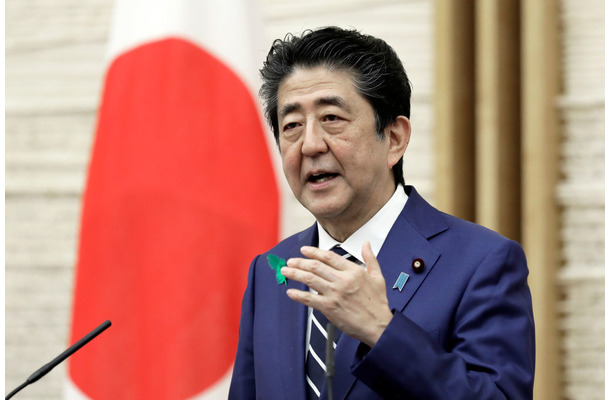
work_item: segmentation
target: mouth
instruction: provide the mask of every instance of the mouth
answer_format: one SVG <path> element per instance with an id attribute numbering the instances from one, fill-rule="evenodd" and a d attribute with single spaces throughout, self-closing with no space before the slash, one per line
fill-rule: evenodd
<path id="1" fill-rule="evenodd" d="M 314 173 L 308 176 L 307 182 L 317 184 L 323 183 L 333 179 L 339 175 L 339 174 L 335 173 L 331 173 L 324 172 L 320 173 Z"/>

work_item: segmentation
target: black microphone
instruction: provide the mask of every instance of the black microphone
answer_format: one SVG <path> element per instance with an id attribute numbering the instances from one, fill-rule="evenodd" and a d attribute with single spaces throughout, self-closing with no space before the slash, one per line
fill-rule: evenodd
<path id="1" fill-rule="evenodd" d="M 327 333 L 326 350 L 326 370 L 325 374 L 327 381 L 327 385 L 328 399 L 333 400 L 333 381 L 335 369 L 334 362 L 334 332 L 335 326 L 330 322 L 328 322 L 326 328 Z"/>
<path id="2" fill-rule="evenodd" d="M 5 400 L 9 399 L 21 390 L 28 385 L 37 381 L 49 372 L 55 367 L 98 335 L 111 326 L 111 322 L 107 320 L 84 337 L 67 349 L 53 360 L 42 367 L 32 374 L 25 382 L 15 389 L 5 397 Z"/>

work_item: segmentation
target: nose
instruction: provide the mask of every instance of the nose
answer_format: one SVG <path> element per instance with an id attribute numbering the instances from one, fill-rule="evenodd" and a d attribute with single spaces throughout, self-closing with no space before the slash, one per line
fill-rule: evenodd
<path id="1" fill-rule="evenodd" d="M 303 141 L 301 150 L 303 155 L 309 156 L 313 156 L 324 153 L 328 150 L 328 146 L 325 140 L 324 130 L 318 124 L 314 122 L 307 125 L 304 132 Z"/>

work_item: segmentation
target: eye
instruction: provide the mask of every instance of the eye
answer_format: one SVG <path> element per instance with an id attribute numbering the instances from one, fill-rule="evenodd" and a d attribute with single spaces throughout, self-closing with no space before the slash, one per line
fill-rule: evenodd
<path id="1" fill-rule="evenodd" d="M 283 127 L 284 132 L 285 131 L 297 128 L 298 127 L 298 123 L 296 122 L 292 122 L 287 124 L 286 123 Z"/>
<path id="2" fill-rule="evenodd" d="M 329 115 L 325 115 L 323 119 L 324 121 L 328 121 L 331 122 L 340 120 L 340 117 L 337 116 L 332 114 L 327 114 Z"/>

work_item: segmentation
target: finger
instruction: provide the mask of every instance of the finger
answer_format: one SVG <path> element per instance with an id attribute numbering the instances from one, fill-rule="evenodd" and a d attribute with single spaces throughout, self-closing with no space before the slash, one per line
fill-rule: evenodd
<path id="1" fill-rule="evenodd" d="M 286 291 L 286 293 L 290 299 L 291 299 L 300 303 L 304 304 L 307 300 L 307 294 L 309 294 L 309 292 L 291 288 Z"/>
<path id="2" fill-rule="evenodd" d="M 337 270 L 332 267 L 317 260 L 312 259 L 298 258 L 292 258 L 287 261 L 287 266 L 293 268 L 299 269 L 306 272 L 309 272 L 327 281 L 332 282 L 337 279 Z"/>
<path id="3" fill-rule="evenodd" d="M 319 295 L 310 292 L 291 288 L 286 291 L 286 293 L 291 300 L 295 301 L 300 303 L 317 309 L 320 307 L 319 300 Z"/>
<path id="4" fill-rule="evenodd" d="M 306 258 L 317 260 L 338 270 L 344 270 L 349 267 L 350 263 L 343 257 L 332 251 L 319 249 L 320 248 L 309 246 L 303 246 L 301 248 L 301 252 Z"/>
<path id="5" fill-rule="evenodd" d="M 371 245 L 369 241 L 365 241 L 362 248 L 362 256 L 365 263 L 367 272 L 374 275 L 377 274 L 381 274 L 381 269 L 379 264 L 372 250 Z"/>
<path id="6" fill-rule="evenodd" d="M 315 290 L 319 293 L 324 293 L 328 291 L 329 286 L 329 282 L 319 276 L 308 271 L 305 271 L 298 268 L 288 267 L 281 267 L 281 273 L 288 279 L 295 281 L 300 282 L 306 285 L 310 288 Z"/>

